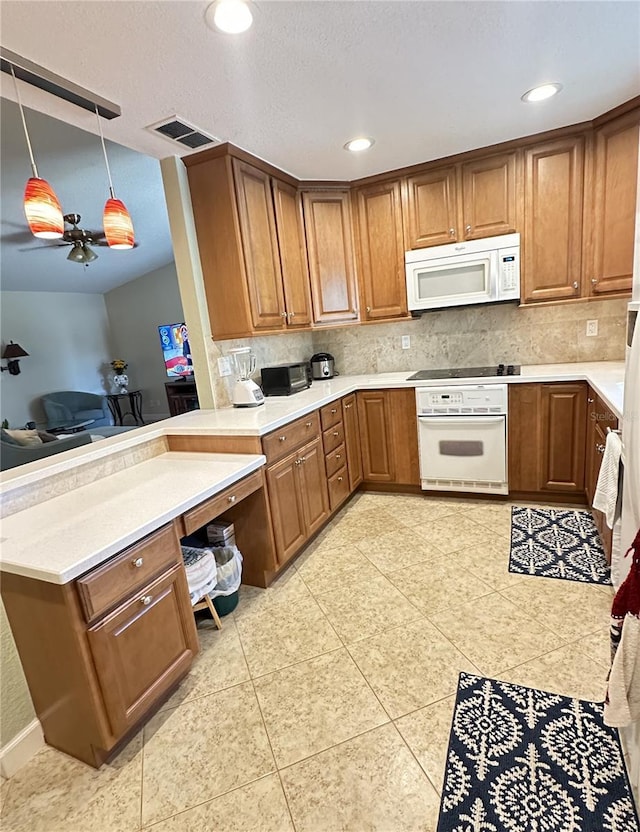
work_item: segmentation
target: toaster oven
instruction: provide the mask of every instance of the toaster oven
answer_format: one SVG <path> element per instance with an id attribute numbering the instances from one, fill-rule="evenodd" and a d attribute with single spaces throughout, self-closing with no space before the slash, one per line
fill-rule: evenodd
<path id="1" fill-rule="evenodd" d="M 262 368 L 261 373 L 261 386 L 265 396 L 281 396 L 290 395 L 310 387 L 312 383 L 310 365 L 304 361 L 295 363 L 285 364 Z"/>

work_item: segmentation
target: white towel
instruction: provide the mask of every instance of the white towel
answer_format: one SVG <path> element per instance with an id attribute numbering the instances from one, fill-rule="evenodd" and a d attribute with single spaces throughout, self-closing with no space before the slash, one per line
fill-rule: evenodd
<path id="1" fill-rule="evenodd" d="M 593 501 L 593 507 L 605 514 L 608 527 L 613 529 L 619 486 L 619 472 L 622 447 L 620 435 L 612 431 L 607 434 L 604 454 L 599 473 L 596 490 Z"/>
<path id="2" fill-rule="evenodd" d="M 604 710 L 604 723 L 613 727 L 621 727 L 640 720 L 640 619 L 628 613 L 624 620 L 621 639 L 616 651 L 611 670 L 608 686 L 607 699 Z"/>

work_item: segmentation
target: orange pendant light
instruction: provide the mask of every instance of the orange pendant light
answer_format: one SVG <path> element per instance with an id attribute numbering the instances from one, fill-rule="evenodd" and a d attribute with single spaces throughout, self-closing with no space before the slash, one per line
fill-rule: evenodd
<path id="1" fill-rule="evenodd" d="M 99 114 L 96 106 L 96 115 L 109 183 L 110 198 L 106 201 L 103 214 L 103 221 L 105 236 L 109 247 L 118 250 L 124 250 L 133 248 L 135 242 L 133 224 L 128 211 L 123 202 L 115 197 L 109 164 Z"/>
<path id="2" fill-rule="evenodd" d="M 30 229 L 34 236 L 45 239 L 51 239 L 62 238 L 64 231 L 64 222 L 61 206 L 54 191 L 47 181 L 39 177 L 33 153 L 13 64 L 10 69 L 14 80 L 17 101 L 21 117 L 33 175 L 28 181 L 25 189 L 23 202 L 25 213 Z"/>
<path id="3" fill-rule="evenodd" d="M 55 193 L 47 181 L 40 178 L 33 177 L 28 180 L 24 194 L 24 210 L 30 229 L 34 236 L 45 239 L 54 239 L 62 237 L 64 230 L 64 224 L 62 210 Z"/>

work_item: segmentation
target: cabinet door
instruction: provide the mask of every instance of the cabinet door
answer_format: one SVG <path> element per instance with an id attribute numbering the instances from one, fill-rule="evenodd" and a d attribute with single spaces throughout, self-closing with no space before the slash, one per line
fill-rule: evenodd
<path id="1" fill-rule="evenodd" d="M 571 383 L 567 384 L 543 384 L 541 392 L 542 420 L 542 451 L 541 490 L 578 493 L 584 491 L 585 467 L 585 443 L 587 408 L 586 386 L 582 383 Z"/>
<path id="2" fill-rule="evenodd" d="M 197 637 L 184 569 L 180 564 L 138 592 L 128 601 L 88 631 L 88 639 L 108 716 L 115 736 L 121 736 L 141 718 L 187 671 L 198 648 Z"/>
<path id="3" fill-rule="evenodd" d="M 303 203 L 313 305 L 315 323 L 327 323 L 359 319 L 358 311 L 353 238 L 349 191 L 303 192 Z"/>
<path id="4" fill-rule="evenodd" d="M 516 192 L 516 153 L 512 152 L 471 161 L 461 166 L 463 201 L 462 219 L 464 227 L 463 233 L 464 239 L 474 239 L 514 232 L 516 228 Z"/>
<path id="5" fill-rule="evenodd" d="M 405 249 L 415 249 L 454 242 L 461 238 L 458 227 L 458 211 L 456 181 L 456 170 L 453 165 L 428 171 L 425 173 L 410 177 L 406 180 L 405 201 L 406 224 L 405 229 Z"/>
<path id="6" fill-rule="evenodd" d="M 300 453 L 294 452 L 280 462 L 267 469 L 267 481 L 278 563 L 282 565 L 303 545 L 307 537 L 303 502 L 298 473 Z"/>
<path id="7" fill-rule="evenodd" d="M 312 442 L 304 446 L 299 453 L 301 464 L 298 469 L 300 480 L 300 488 L 303 502 L 307 537 L 312 536 L 324 523 L 329 513 L 328 488 L 325 467 L 324 453 L 320 438 L 319 437 Z"/>
<path id="8" fill-rule="evenodd" d="M 536 383 L 526 384 L 509 384 L 508 395 L 508 444 L 509 488 L 510 492 L 527 492 L 534 493 L 540 491 L 540 476 L 542 440 L 541 409 L 541 385 Z"/>
<path id="9" fill-rule="evenodd" d="M 393 482 L 395 478 L 395 459 L 392 438 L 390 404 L 388 397 L 388 391 L 363 391 L 357 393 L 358 413 L 361 430 L 361 445 L 363 472 L 364 480 L 370 482 Z"/>
<path id="10" fill-rule="evenodd" d="M 270 179 L 267 174 L 234 158 L 233 163 L 235 186 L 247 281 L 254 330 L 284 328 L 286 323 L 281 271 Z"/>
<path id="11" fill-rule="evenodd" d="M 592 505 L 595 492 L 600 465 L 602 457 L 598 450 L 597 420 L 596 405 L 596 397 L 592 389 L 588 389 L 587 408 L 586 444 L 585 451 L 585 490 L 588 506 Z"/>
<path id="12" fill-rule="evenodd" d="M 592 211 L 593 273 L 587 276 L 591 295 L 599 295 L 611 292 L 626 292 L 631 290 L 635 231 L 639 133 L 639 115 L 635 112 L 604 125 L 595 132 L 594 182 Z"/>
<path id="13" fill-rule="evenodd" d="M 287 317 L 288 327 L 307 326 L 311 324 L 311 302 L 301 197 L 297 189 L 281 181 L 274 179 L 272 183 L 275 211 L 276 225 Z"/>
<path id="14" fill-rule="evenodd" d="M 363 472 L 360 441 L 360 432 L 356 399 L 354 394 L 346 397 L 342 400 L 343 422 L 348 468 L 349 492 L 351 493 L 359 486 L 363 479 Z"/>
<path id="15" fill-rule="evenodd" d="M 582 223 L 584 166 L 584 140 L 581 136 L 551 141 L 525 150 L 525 177 L 524 208 L 525 218 L 523 248 L 523 293 L 525 301 L 549 300 L 580 296 L 581 282 Z"/>
<path id="16" fill-rule="evenodd" d="M 407 297 L 404 273 L 404 248 L 400 183 L 397 181 L 364 187 L 357 191 L 358 221 L 362 272 L 363 302 L 366 320 L 407 316 Z"/>

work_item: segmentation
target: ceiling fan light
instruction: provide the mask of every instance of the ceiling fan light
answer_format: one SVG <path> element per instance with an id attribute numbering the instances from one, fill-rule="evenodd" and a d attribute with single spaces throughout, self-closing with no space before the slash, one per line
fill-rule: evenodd
<path id="1" fill-rule="evenodd" d="M 98 259 L 98 255 L 85 243 L 81 245 L 85 264 L 88 264 Z"/>
<path id="2" fill-rule="evenodd" d="M 83 264 L 85 261 L 85 256 L 82 245 L 79 241 L 73 244 L 73 245 L 66 259 L 72 262 Z"/>
<path id="3" fill-rule="evenodd" d="M 132 221 L 128 211 L 122 201 L 118 199 L 110 198 L 105 204 L 103 219 L 104 230 L 107 242 L 110 248 L 125 250 L 133 248 L 134 244 L 134 233 Z"/>
<path id="4" fill-rule="evenodd" d="M 55 193 L 47 181 L 40 178 L 32 177 L 27 182 L 24 194 L 24 210 L 31 231 L 34 236 L 44 239 L 53 239 L 62 238 L 64 231 L 64 221 L 60 204 Z"/>

